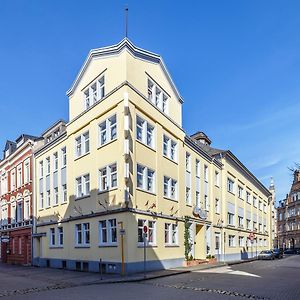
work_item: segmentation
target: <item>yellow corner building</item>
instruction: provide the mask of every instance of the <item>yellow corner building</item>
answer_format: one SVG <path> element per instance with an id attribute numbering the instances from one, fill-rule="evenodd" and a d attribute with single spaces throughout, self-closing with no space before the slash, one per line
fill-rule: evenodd
<path id="1" fill-rule="evenodd" d="M 117 45 L 91 50 L 67 94 L 69 98 L 69 123 L 59 120 L 43 133 L 44 143 L 35 153 L 35 219 L 33 240 L 35 265 L 96 272 L 123 273 L 143 271 L 144 243 L 143 231 L 147 231 L 146 244 L 147 270 L 152 270 L 182 266 L 186 260 L 199 263 L 212 256 L 221 261 L 239 260 L 254 257 L 262 250 L 272 247 L 274 187 L 268 190 L 256 178 L 231 152 L 212 148 L 210 140 L 202 131 L 188 137 L 182 127 L 182 109 L 183 101 L 160 55 L 139 48 L 126 38 Z M 254 233 L 253 243 L 249 240 L 250 233 Z"/>

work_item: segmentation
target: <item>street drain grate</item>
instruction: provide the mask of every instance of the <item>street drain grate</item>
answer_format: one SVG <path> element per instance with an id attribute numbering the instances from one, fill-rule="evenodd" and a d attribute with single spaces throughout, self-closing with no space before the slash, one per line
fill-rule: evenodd
<path id="1" fill-rule="evenodd" d="M 204 292 L 219 294 L 223 295 L 232 296 L 249 299 L 258 300 L 270 300 L 268 299 L 270 298 L 253 295 L 232 291 L 228 291 L 219 289 L 213 289 L 198 287 L 193 287 L 181 285 L 171 285 L 155 283 L 156 284 L 150 284 L 159 287 L 173 288 L 178 289 L 182 289 Z"/>

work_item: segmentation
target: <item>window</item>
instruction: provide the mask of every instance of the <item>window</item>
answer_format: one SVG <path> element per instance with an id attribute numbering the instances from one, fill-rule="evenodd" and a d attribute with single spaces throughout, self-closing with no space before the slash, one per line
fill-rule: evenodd
<path id="1" fill-rule="evenodd" d="M 140 244 L 144 242 L 143 237 L 143 227 L 146 226 L 148 227 L 148 231 L 146 240 L 148 245 L 154 245 L 156 242 L 156 222 L 154 221 L 138 219 L 138 243 L 140 243 Z"/>
<path id="2" fill-rule="evenodd" d="M 191 158 L 189 153 L 187 151 L 186 154 L 186 171 L 190 172 L 191 170 Z"/>
<path id="3" fill-rule="evenodd" d="M 85 109 L 87 109 L 92 105 L 103 98 L 105 95 L 105 80 L 103 75 L 100 79 L 97 80 L 88 87 L 84 92 L 84 99 Z"/>
<path id="4" fill-rule="evenodd" d="M 58 227 L 58 234 L 57 232 L 58 238 L 58 246 L 63 246 L 63 227 Z"/>
<path id="5" fill-rule="evenodd" d="M 240 186 L 238 186 L 238 197 L 241 199 L 243 199 L 243 188 Z"/>
<path id="6" fill-rule="evenodd" d="M 30 159 L 27 159 L 24 163 L 24 182 L 25 184 L 29 182 L 30 180 Z"/>
<path id="7" fill-rule="evenodd" d="M 220 235 L 221 234 L 217 233 L 215 235 L 215 250 L 217 250 L 217 252 L 220 248 Z"/>
<path id="8" fill-rule="evenodd" d="M 75 144 L 76 146 L 75 151 L 75 155 L 76 157 L 80 157 L 80 156 L 85 154 L 89 152 L 89 131 L 88 131 L 83 134 L 79 136 L 75 139 Z"/>
<path id="9" fill-rule="evenodd" d="M 263 210 L 265 214 L 267 212 L 267 208 L 266 204 L 263 204 Z"/>
<path id="10" fill-rule="evenodd" d="M 253 221 L 253 230 L 256 231 L 257 231 L 257 222 L 255 221 Z"/>
<path id="11" fill-rule="evenodd" d="M 51 205 L 51 200 L 50 191 L 47 191 L 47 207 L 50 207 Z"/>
<path id="12" fill-rule="evenodd" d="M 228 212 L 227 215 L 227 221 L 228 225 L 234 225 L 234 214 Z"/>
<path id="13" fill-rule="evenodd" d="M 24 219 L 26 220 L 30 219 L 30 198 L 28 199 L 29 198 L 25 199 L 24 214 Z"/>
<path id="14" fill-rule="evenodd" d="M 201 201 L 200 200 L 200 192 L 198 191 L 196 191 L 196 207 L 199 208 L 200 208 Z"/>
<path id="15" fill-rule="evenodd" d="M 215 200 L 215 212 L 216 214 L 220 214 L 220 201 L 217 197 Z"/>
<path id="16" fill-rule="evenodd" d="M 256 207 L 257 207 L 257 199 L 254 195 L 253 197 L 253 206 Z"/>
<path id="17" fill-rule="evenodd" d="M 22 183 L 22 164 L 19 164 L 17 167 L 17 187 L 21 187 Z"/>
<path id="18" fill-rule="evenodd" d="M 165 176 L 164 177 L 164 197 L 166 197 L 175 200 L 177 199 L 177 181 L 169 177 Z"/>
<path id="19" fill-rule="evenodd" d="M 117 164 L 115 163 L 111 165 L 110 165 L 99 170 L 99 191 L 104 191 L 117 187 Z"/>
<path id="20" fill-rule="evenodd" d="M 137 116 L 136 123 L 137 121 L 136 128 L 136 138 L 144 144 L 150 146 L 148 147 L 154 148 L 154 126 L 153 126 L 143 119 Z"/>
<path id="21" fill-rule="evenodd" d="M 99 244 L 102 245 L 109 245 L 116 244 L 117 242 L 117 230 L 116 219 L 112 219 L 108 220 L 104 220 L 99 222 Z"/>
<path id="22" fill-rule="evenodd" d="M 246 199 L 247 203 L 251 204 L 251 199 L 250 194 L 247 190 L 246 195 Z"/>
<path id="23" fill-rule="evenodd" d="M 43 208 L 44 206 L 43 192 L 40 192 L 39 202 L 40 204 L 40 208 Z"/>
<path id="24" fill-rule="evenodd" d="M 117 138 L 117 122 L 116 115 L 114 115 L 101 123 L 100 122 L 99 129 L 99 142 L 100 146 L 104 145 L 104 144 Z"/>
<path id="25" fill-rule="evenodd" d="M 229 247 L 235 247 L 235 236 L 233 235 L 229 235 L 228 238 L 229 243 Z"/>
<path id="26" fill-rule="evenodd" d="M 55 228 L 50 228 L 50 246 L 55 246 Z"/>
<path id="27" fill-rule="evenodd" d="M 251 230 L 251 220 L 250 219 L 246 219 L 246 226 L 248 230 Z"/>
<path id="28" fill-rule="evenodd" d="M 177 160 L 177 143 L 173 140 L 165 135 L 163 135 L 163 155 L 176 162 Z"/>
<path id="29" fill-rule="evenodd" d="M 66 166 L 67 162 L 66 147 L 65 147 L 61 149 L 61 166 L 62 168 Z"/>
<path id="30" fill-rule="evenodd" d="M 205 182 L 208 182 L 208 166 L 204 165 L 204 178 Z"/>
<path id="31" fill-rule="evenodd" d="M 220 185 L 220 177 L 219 179 L 220 175 L 218 171 L 215 171 L 215 184 L 218 188 Z"/>
<path id="32" fill-rule="evenodd" d="M 49 175 L 50 173 L 50 157 L 47 157 L 46 160 L 46 175 Z"/>
<path id="33" fill-rule="evenodd" d="M 39 175 L 41 179 L 43 176 L 43 161 L 40 161 L 39 164 Z"/>
<path id="34" fill-rule="evenodd" d="M 209 211 L 209 206 L 208 195 L 204 195 L 204 207 L 206 211 Z"/>
<path id="35" fill-rule="evenodd" d="M 195 163 L 196 171 L 196 177 L 200 178 L 200 162 L 197 158 Z"/>
<path id="36" fill-rule="evenodd" d="M 244 247 L 245 246 L 244 243 L 244 237 L 243 236 L 239 236 L 239 247 Z"/>
<path id="37" fill-rule="evenodd" d="M 15 170 L 14 168 L 11 172 L 11 190 L 15 190 L 16 186 L 16 177 Z"/>
<path id="38" fill-rule="evenodd" d="M 137 187 L 144 190 L 155 193 L 155 172 L 149 168 L 146 167 L 141 165 L 137 164 Z"/>
<path id="39" fill-rule="evenodd" d="M 162 111 L 167 114 L 168 112 L 168 98 L 166 94 L 156 85 L 149 79 L 148 80 L 148 99 L 158 108 Z"/>
<path id="40" fill-rule="evenodd" d="M 67 202 L 67 186 L 68 185 L 64 184 L 62 186 L 62 202 Z"/>
<path id="41" fill-rule="evenodd" d="M 262 210 L 262 203 L 259 199 L 259 210 Z"/>
<path id="42" fill-rule="evenodd" d="M 238 226 L 242 228 L 243 228 L 244 224 L 244 218 L 240 216 L 238 216 Z"/>
<path id="43" fill-rule="evenodd" d="M 75 227 L 75 235 L 76 245 L 79 246 L 89 246 L 90 242 L 90 224 L 88 223 L 84 223 L 80 224 L 76 224 Z"/>
<path id="44" fill-rule="evenodd" d="M 227 188 L 228 192 L 234 193 L 234 181 L 229 178 L 227 180 Z"/>
<path id="45" fill-rule="evenodd" d="M 16 220 L 17 222 L 21 222 L 23 219 L 23 209 L 22 202 L 18 202 L 17 204 L 16 213 Z"/>
<path id="46" fill-rule="evenodd" d="M 18 240 L 18 253 L 19 255 L 22 254 L 22 237 L 19 237 Z"/>
<path id="47" fill-rule="evenodd" d="M 89 195 L 90 191 L 90 178 L 89 174 L 87 174 L 76 178 L 76 196 L 77 198 Z"/>
<path id="48" fill-rule="evenodd" d="M 191 205 L 191 189 L 188 187 L 186 187 L 186 203 L 187 205 Z"/>
<path id="49" fill-rule="evenodd" d="M 53 155 L 53 170 L 54 172 L 58 170 L 58 154 L 56 151 Z"/>
<path id="50" fill-rule="evenodd" d="M 178 226 L 175 224 L 173 224 L 165 223 L 165 244 L 168 245 L 177 245 L 178 243 Z"/>
<path id="51" fill-rule="evenodd" d="M 59 198 L 58 191 L 58 187 L 56 187 L 53 189 L 53 192 L 54 196 L 53 194 L 54 200 L 54 205 L 57 205 L 58 203 Z"/>

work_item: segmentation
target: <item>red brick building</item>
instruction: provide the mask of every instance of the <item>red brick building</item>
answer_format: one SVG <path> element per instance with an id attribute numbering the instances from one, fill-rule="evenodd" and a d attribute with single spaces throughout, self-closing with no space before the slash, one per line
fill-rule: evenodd
<path id="1" fill-rule="evenodd" d="M 32 183 L 33 176 L 32 172 L 33 168 L 33 150 L 40 138 L 23 134 L 15 141 L 7 141 L 4 150 L 3 158 L 0 162 L 0 233 L 1 240 L 0 255 L 1 261 L 5 263 L 18 264 L 31 264 L 32 238 L 31 239 L 32 229 L 32 217 L 33 213 L 32 208 L 32 203 L 33 197 L 32 193 L 33 189 Z"/>

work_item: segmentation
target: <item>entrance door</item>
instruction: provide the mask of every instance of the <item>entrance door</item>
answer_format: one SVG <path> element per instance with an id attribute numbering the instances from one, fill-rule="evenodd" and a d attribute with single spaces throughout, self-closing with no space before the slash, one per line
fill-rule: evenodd
<path id="1" fill-rule="evenodd" d="M 1 242 L 1 260 L 3 263 L 7 263 L 7 257 L 8 243 L 6 242 Z"/>
<path id="2" fill-rule="evenodd" d="M 205 259 L 206 257 L 206 251 L 205 232 L 205 226 L 200 224 L 195 224 L 195 243 L 194 247 L 195 255 L 195 259 Z"/>

